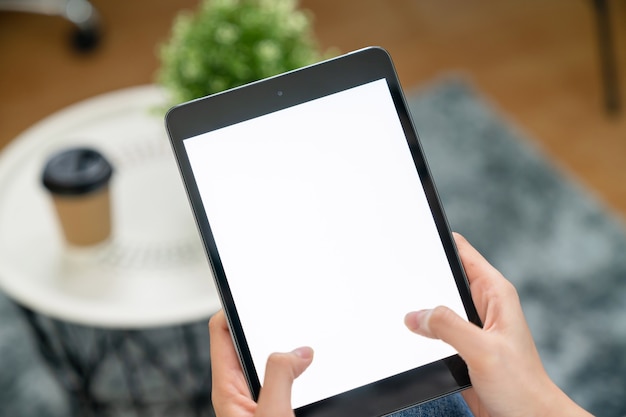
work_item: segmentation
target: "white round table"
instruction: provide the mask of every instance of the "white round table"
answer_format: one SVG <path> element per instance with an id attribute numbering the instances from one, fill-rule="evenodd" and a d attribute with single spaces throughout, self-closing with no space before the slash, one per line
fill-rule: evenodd
<path id="1" fill-rule="evenodd" d="M 0 288 L 15 302 L 30 326 L 39 351 L 69 394 L 70 403 L 75 415 L 111 415 L 117 409 L 124 415 L 213 415 L 210 400 L 210 368 L 207 319 L 221 307 L 164 126 L 165 94 L 155 86 L 147 85 L 116 91 L 78 103 L 46 118 L 16 138 L 0 155 Z M 91 146 L 104 154 L 114 167 L 111 188 L 113 229 L 111 238 L 102 244 L 87 248 L 70 247 L 64 241 L 50 196 L 42 184 L 41 175 L 46 159 L 55 151 L 74 146 Z"/>
<path id="2" fill-rule="evenodd" d="M 132 329 L 183 323 L 207 318 L 221 307 L 164 127 L 165 96 L 159 88 L 149 85 L 116 91 L 73 105 L 41 121 L 14 140 L 0 155 L 0 287 L 15 301 L 45 315 L 75 323 L 101 327 Z M 113 231 L 110 241 L 89 249 L 70 248 L 64 243 L 49 195 L 41 183 L 41 173 L 46 160 L 55 150 L 82 145 L 91 146 L 101 151 L 112 163 L 115 171 L 112 181 Z"/>

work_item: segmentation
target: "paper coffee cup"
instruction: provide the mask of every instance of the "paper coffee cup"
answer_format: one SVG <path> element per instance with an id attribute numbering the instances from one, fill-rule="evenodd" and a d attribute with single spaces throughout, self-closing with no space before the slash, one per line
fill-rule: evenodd
<path id="1" fill-rule="evenodd" d="M 111 230 L 111 211 L 109 183 L 113 172 L 112 166 L 101 153 L 93 149 L 87 148 L 71 148 L 52 155 L 47 161 L 43 171 L 42 182 L 51 194 L 57 217 L 60 223 L 65 239 L 69 244 L 79 246 L 87 246 L 102 242 L 110 236 Z"/>

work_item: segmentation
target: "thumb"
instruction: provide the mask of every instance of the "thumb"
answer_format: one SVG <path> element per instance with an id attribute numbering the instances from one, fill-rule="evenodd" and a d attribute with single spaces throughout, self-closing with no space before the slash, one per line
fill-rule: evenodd
<path id="1" fill-rule="evenodd" d="M 313 359 L 313 350 L 308 347 L 302 347 L 288 353 L 274 353 L 269 356 L 267 363 L 265 374 L 264 383 L 260 393 L 257 410 L 254 416 L 270 416 L 274 417 L 293 416 L 293 412 L 291 404 L 291 393 L 293 382 L 311 363 Z"/>
<path id="2" fill-rule="evenodd" d="M 434 309 L 428 310 L 424 310 L 408 313 L 405 317 L 405 325 L 413 332 L 426 337 L 441 340 L 452 346 L 469 365 L 481 357 L 484 352 L 484 344 L 485 333 L 477 326 L 462 318 L 452 310 L 443 306 L 439 306 Z"/>

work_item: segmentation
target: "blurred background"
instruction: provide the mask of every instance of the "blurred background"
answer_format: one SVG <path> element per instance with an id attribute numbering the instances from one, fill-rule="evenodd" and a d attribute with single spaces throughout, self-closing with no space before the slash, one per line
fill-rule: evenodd
<path id="1" fill-rule="evenodd" d="M 405 90 L 411 90 L 449 71 L 463 72 L 516 123 L 528 132 L 553 159 L 591 189 L 614 210 L 626 216 L 626 170 L 622 169 L 626 158 L 626 116 L 622 114 L 609 115 L 605 109 L 596 10 L 596 0 L 532 0 L 521 2 L 513 0 L 414 0 L 362 1 L 302 0 L 301 7 L 310 10 L 314 17 L 314 29 L 321 48 L 336 47 L 341 53 L 370 45 L 381 45 L 391 52 Z M 154 82 L 159 63 L 156 50 L 169 36 L 173 18 L 182 8 L 195 9 L 197 0 L 151 1 L 94 0 L 93 4 L 100 13 L 103 31 L 100 44 L 87 53 L 77 53 L 70 44 L 74 26 L 63 18 L 24 13 L 0 12 L 0 146 L 4 146 L 21 132 L 42 118 L 68 105 L 101 93 L 126 87 Z M 620 97 L 626 99 L 626 1 L 607 0 L 617 66 Z"/>

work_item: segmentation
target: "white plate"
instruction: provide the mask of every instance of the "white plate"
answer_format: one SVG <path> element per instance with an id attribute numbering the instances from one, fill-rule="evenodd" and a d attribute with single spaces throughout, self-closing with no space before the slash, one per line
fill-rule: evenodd
<path id="1" fill-rule="evenodd" d="M 219 309 L 220 305 L 211 274 L 167 137 L 163 120 L 164 93 L 158 88 L 150 85 L 130 88 L 102 95 L 71 106 L 41 121 L 14 140 L 0 155 L 0 287 L 13 299 L 39 313 L 67 321 L 99 327 L 134 328 L 179 324 L 207 318 Z M 114 165 L 112 184 L 113 233 L 110 241 L 88 249 L 69 248 L 64 242 L 49 195 L 41 183 L 41 171 L 50 154 L 64 147 L 89 145 L 101 151 Z"/>

